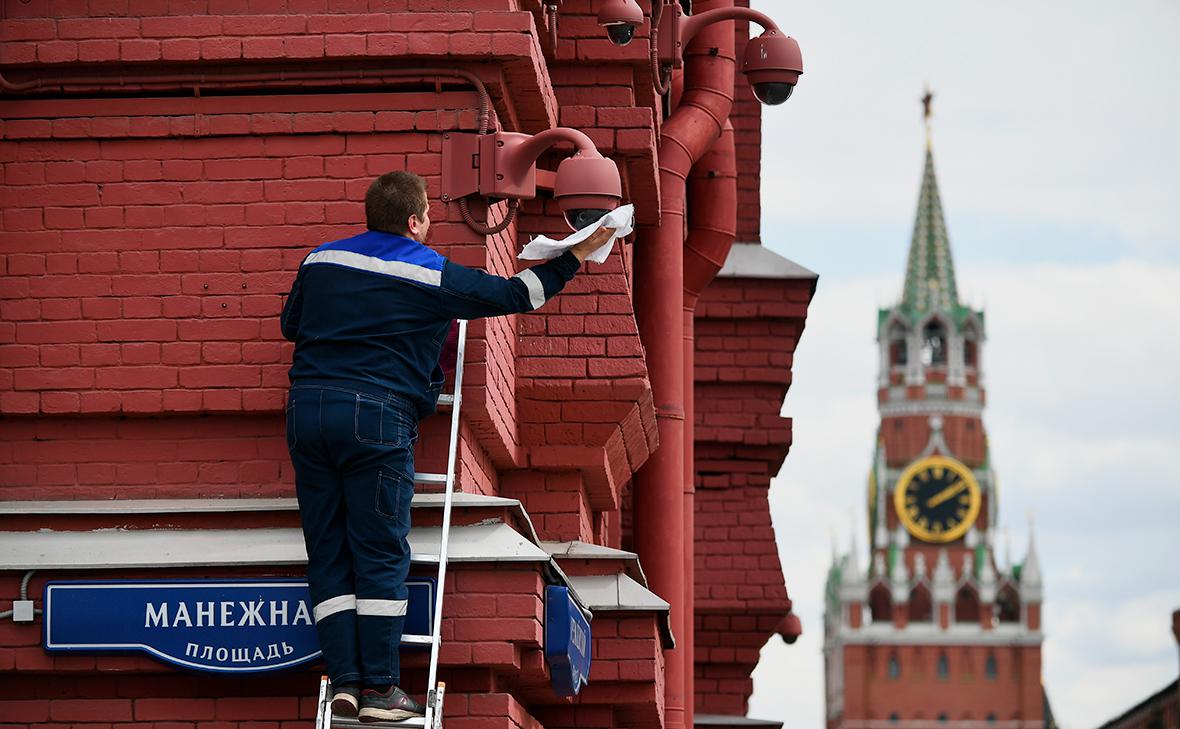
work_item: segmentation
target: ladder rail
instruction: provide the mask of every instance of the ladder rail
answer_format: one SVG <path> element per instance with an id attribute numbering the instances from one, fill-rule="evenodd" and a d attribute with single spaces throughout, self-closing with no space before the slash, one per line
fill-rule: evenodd
<path id="1" fill-rule="evenodd" d="M 332 723 L 331 701 L 332 697 L 328 692 L 329 682 L 327 675 L 322 675 L 320 685 L 317 706 L 315 729 L 331 729 Z"/>
<path id="2" fill-rule="evenodd" d="M 435 603 L 431 636 L 431 651 L 428 678 L 427 716 L 426 729 L 439 722 L 435 713 L 435 699 L 442 696 L 436 693 L 436 688 L 441 638 L 441 632 L 446 574 L 448 562 L 449 535 L 451 520 L 453 495 L 455 487 L 462 395 L 462 389 L 468 321 L 460 319 L 458 323 L 459 327 L 456 357 L 455 379 L 451 409 L 450 440 L 444 492 L 444 502 Z"/>

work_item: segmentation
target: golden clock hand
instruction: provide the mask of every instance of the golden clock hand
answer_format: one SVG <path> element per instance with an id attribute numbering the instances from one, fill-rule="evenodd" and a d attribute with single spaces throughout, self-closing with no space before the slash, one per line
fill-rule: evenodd
<path id="1" fill-rule="evenodd" d="M 966 488 L 967 484 L 965 481 L 958 481 L 944 489 L 940 492 L 932 497 L 927 501 L 926 506 L 932 508 L 938 506 L 951 498 L 961 491 Z"/>

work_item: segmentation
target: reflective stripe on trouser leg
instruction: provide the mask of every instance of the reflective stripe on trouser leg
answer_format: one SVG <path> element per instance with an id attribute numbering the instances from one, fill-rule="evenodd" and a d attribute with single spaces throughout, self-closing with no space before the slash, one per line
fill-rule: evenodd
<path id="1" fill-rule="evenodd" d="M 334 614 L 345 610 L 357 611 L 358 607 L 358 602 L 354 594 L 347 594 L 327 599 L 315 605 L 313 609 L 314 618 L 317 623 Z"/>
<path id="2" fill-rule="evenodd" d="M 369 616 L 378 616 L 397 617 L 406 615 L 408 600 L 362 599 L 356 599 L 356 610 L 358 615 Z"/>
<path id="3" fill-rule="evenodd" d="M 355 683 L 360 681 L 359 652 L 357 637 L 357 601 L 354 594 L 346 594 L 323 600 L 314 606 L 313 613 L 318 637 L 322 649 L 328 647 L 324 652 L 324 659 L 328 674 L 334 685 L 340 685 L 344 683 Z"/>
<path id="4" fill-rule="evenodd" d="M 363 680 L 368 684 L 381 686 L 385 683 L 400 684 L 400 646 L 408 603 L 406 599 L 357 599 L 358 634 L 361 640 L 360 650 Z"/>

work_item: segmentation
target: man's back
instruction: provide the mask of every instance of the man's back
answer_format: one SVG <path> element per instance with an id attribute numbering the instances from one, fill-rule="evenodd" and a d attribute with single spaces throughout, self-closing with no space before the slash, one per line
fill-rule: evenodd
<path id="1" fill-rule="evenodd" d="M 423 413 L 432 411 L 442 373 L 435 371 L 451 319 L 440 305 L 440 286 L 446 259 L 429 248 L 406 237 L 373 231 L 317 247 L 304 261 L 282 319 L 283 334 L 297 343 L 290 378 L 303 383 L 342 381 L 379 392 L 391 392 L 412 400 Z"/>

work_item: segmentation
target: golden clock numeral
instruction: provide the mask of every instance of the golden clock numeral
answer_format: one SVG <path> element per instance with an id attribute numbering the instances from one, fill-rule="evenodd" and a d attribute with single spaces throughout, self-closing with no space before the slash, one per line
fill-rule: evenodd
<path id="1" fill-rule="evenodd" d="M 961 519 L 966 517 L 968 510 L 967 508 L 961 508 L 956 511 L 956 515 Z"/>
<path id="2" fill-rule="evenodd" d="M 959 495 L 958 499 L 960 502 L 965 504 L 969 502 L 970 500 L 969 494 L 966 492 L 964 492 Z"/>
<path id="3" fill-rule="evenodd" d="M 918 475 L 918 479 L 925 482 L 930 480 L 931 476 L 929 471 L 923 471 Z"/>
<path id="4" fill-rule="evenodd" d="M 913 504 L 917 503 L 917 496 L 914 494 L 909 494 L 906 498 L 906 504 Z"/>
<path id="5" fill-rule="evenodd" d="M 929 521 L 927 517 L 921 517 L 918 521 L 919 525 L 924 529 L 929 529 Z"/>
<path id="6" fill-rule="evenodd" d="M 932 470 L 934 477 L 941 480 L 945 472 L 944 468 L 940 466 L 935 466 Z"/>
<path id="7" fill-rule="evenodd" d="M 935 523 L 931 530 L 933 533 L 938 534 L 943 531 L 943 525 L 940 523 Z"/>
<path id="8" fill-rule="evenodd" d="M 911 519 L 917 519 L 920 513 L 918 508 L 915 506 L 907 509 L 907 513 Z"/>

